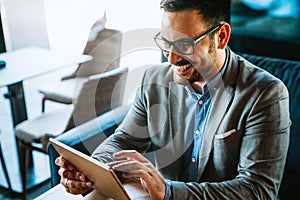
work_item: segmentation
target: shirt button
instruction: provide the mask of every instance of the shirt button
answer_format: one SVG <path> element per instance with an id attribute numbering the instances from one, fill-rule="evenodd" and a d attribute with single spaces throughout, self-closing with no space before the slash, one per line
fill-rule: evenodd
<path id="1" fill-rule="evenodd" d="M 201 131 L 197 130 L 195 132 L 196 135 L 200 134 L 200 132 Z"/>
<path id="2" fill-rule="evenodd" d="M 196 159 L 195 158 L 191 158 L 192 163 L 195 163 Z"/>
<path id="3" fill-rule="evenodd" d="M 203 100 L 199 100 L 198 104 L 199 102 L 199 105 L 202 105 L 203 104 Z"/>

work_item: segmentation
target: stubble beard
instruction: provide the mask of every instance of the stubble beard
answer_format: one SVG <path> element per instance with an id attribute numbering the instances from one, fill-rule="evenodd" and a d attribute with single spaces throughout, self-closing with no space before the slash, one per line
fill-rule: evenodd
<path id="1" fill-rule="evenodd" d="M 173 72 L 173 78 L 175 82 L 175 83 L 183 85 L 192 84 L 195 82 L 201 82 L 205 81 L 205 78 L 201 75 L 200 71 L 201 63 L 200 64 L 195 62 L 193 65 L 190 61 L 189 64 L 190 62 L 193 66 L 193 71 L 190 77 L 185 77 L 175 72 Z M 209 48 L 208 55 L 211 58 L 207 58 L 209 59 L 214 63 L 216 63 L 216 51 L 213 39 Z"/>

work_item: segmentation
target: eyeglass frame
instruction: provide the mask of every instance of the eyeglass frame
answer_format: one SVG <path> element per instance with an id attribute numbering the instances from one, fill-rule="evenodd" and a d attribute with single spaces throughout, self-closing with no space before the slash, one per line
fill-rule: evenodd
<path id="1" fill-rule="evenodd" d="M 194 42 L 192 43 L 191 43 L 193 51 L 190 53 L 183 53 L 179 51 L 178 50 L 175 44 L 179 41 L 184 40 L 184 38 L 173 41 L 170 41 L 163 38 L 159 38 L 158 36 L 162 33 L 160 32 L 159 32 L 154 36 L 154 40 L 157 46 L 164 52 L 169 52 L 171 47 L 173 46 L 175 50 L 179 53 L 183 55 L 190 55 L 194 54 L 195 50 L 195 45 L 204 39 L 208 36 L 213 33 L 219 29 L 220 29 L 223 24 L 224 23 L 219 23 L 219 24 L 211 28 L 203 34 L 196 39 L 192 39 L 188 38 L 189 39 Z M 169 50 L 167 50 L 163 49 L 160 45 L 158 45 L 157 39 L 159 40 L 163 40 L 165 42 L 170 46 Z M 185 39 L 187 39 L 186 37 Z"/>

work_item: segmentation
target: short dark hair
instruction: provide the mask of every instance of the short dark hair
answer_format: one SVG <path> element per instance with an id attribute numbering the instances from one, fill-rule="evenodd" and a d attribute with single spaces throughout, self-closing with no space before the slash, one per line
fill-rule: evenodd
<path id="1" fill-rule="evenodd" d="M 214 26 L 219 23 L 223 21 L 230 23 L 230 16 L 231 0 L 161 0 L 160 7 L 165 10 L 163 11 L 171 12 L 175 12 L 187 10 L 194 9 L 198 10 L 200 15 L 202 16 L 204 21 L 209 25 Z"/>

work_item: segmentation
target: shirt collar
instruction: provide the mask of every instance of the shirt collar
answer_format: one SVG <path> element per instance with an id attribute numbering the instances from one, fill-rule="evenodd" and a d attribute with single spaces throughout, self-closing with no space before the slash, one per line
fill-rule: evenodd
<path id="1" fill-rule="evenodd" d="M 214 93 L 219 86 L 223 80 L 223 76 L 225 72 L 229 62 L 229 51 L 227 47 L 226 46 L 225 53 L 226 51 L 226 56 L 224 64 L 222 68 L 218 74 L 210 81 L 207 83 L 210 94 L 214 94 Z"/>

